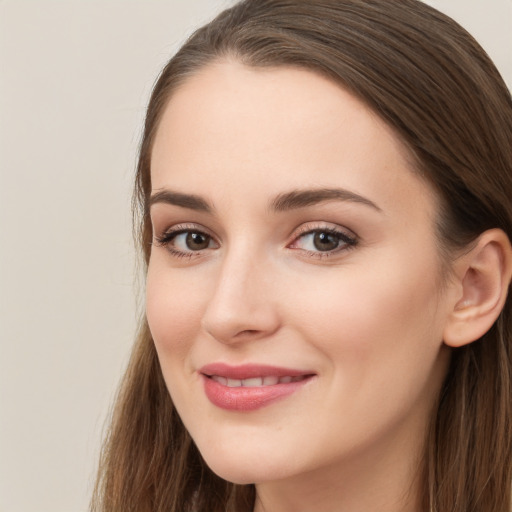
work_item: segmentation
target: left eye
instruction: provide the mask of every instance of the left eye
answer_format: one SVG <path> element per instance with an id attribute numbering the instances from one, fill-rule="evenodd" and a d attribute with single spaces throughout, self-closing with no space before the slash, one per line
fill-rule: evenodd
<path id="1" fill-rule="evenodd" d="M 356 240 L 339 231 L 323 229 L 319 229 L 317 230 L 312 230 L 298 237 L 290 247 L 300 249 L 311 252 L 333 252 L 348 246 L 352 246 L 356 244 Z"/>

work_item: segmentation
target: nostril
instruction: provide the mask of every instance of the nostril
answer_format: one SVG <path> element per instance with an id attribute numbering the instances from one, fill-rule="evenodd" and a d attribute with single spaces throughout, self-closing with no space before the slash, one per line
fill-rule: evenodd
<path id="1" fill-rule="evenodd" d="M 249 329 L 247 330 L 243 330 L 237 333 L 234 337 L 235 338 L 248 338 L 253 337 L 259 334 L 261 331 L 253 329 Z"/>

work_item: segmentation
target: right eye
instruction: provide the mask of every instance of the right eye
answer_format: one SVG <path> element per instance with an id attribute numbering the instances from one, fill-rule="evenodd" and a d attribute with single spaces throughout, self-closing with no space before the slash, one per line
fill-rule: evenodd
<path id="1" fill-rule="evenodd" d="M 198 251 L 206 249 L 211 247 L 212 243 L 212 239 L 207 235 L 203 233 L 190 231 L 178 234 L 173 239 L 173 245 L 176 249 L 185 251 L 187 250 L 194 251 Z"/>
<path id="2" fill-rule="evenodd" d="M 180 257 L 190 257 L 205 250 L 218 248 L 218 245 L 212 237 L 206 233 L 193 229 L 175 228 L 166 232 L 161 236 L 156 238 L 158 245 L 166 247 L 173 255 Z"/>

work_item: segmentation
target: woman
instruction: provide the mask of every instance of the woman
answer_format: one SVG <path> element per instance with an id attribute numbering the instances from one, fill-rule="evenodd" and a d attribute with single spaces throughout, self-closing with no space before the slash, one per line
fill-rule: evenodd
<path id="1" fill-rule="evenodd" d="M 488 57 L 466 32 L 447 17 L 416 0 L 246 0 L 229 9 L 193 35 L 163 70 L 150 100 L 138 166 L 135 201 L 140 217 L 139 237 L 147 268 L 147 310 L 116 407 L 104 453 L 93 508 L 98 511 L 360 511 L 511 512 L 511 304 L 507 296 L 512 273 L 512 102 L 508 90 Z"/>

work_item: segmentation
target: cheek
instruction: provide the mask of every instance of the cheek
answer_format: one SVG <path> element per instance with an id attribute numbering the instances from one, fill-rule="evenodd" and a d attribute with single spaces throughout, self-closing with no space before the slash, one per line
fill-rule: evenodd
<path id="1" fill-rule="evenodd" d="M 205 293 L 198 288 L 199 280 L 193 277 L 193 273 L 169 271 L 155 259 L 149 266 L 146 287 L 146 313 L 149 326 L 159 355 L 165 353 L 167 357 L 171 354 L 173 359 L 183 359 L 199 328 L 204 309 L 206 305 Z"/>
<path id="2" fill-rule="evenodd" d="M 294 324 L 300 331 L 299 336 L 323 354 L 323 402 L 329 416 L 322 426 L 308 425 L 312 429 L 321 429 L 320 437 L 331 439 L 334 447 L 340 437 L 350 442 L 359 439 L 376 440 L 383 431 L 400 422 L 411 421 L 425 422 L 429 411 L 447 368 L 444 359 L 440 358 L 443 319 L 438 307 L 438 288 L 434 282 L 423 278 L 428 265 L 419 265 L 408 269 L 398 266 L 393 273 L 388 265 L 386 273 L 365 265 L 363 272 L 354 267 L 340 272 L 336 279 L 316 280 L 316 287 L 302 278 L 301 289 L 312 290 L 297 300 L 297 293 L 290 295 L 290 315 L 294 315 Z"/>
<path id="3" fill-rule="evenodd" d="M 301 289 L 309 291 L 305 294 L 292 293 L 290 299 L 298 325 L 303 329 L 303 335 L 330 359 L 333 366 L 342 365 L 345 370 L 341 375 L 351 374 L 358 385 L 364 381 L 374 382 L 377 377 L 387 372 L 387 377 L 403 367 L 425 366 L 427 357 L 434 361 L 442 341 L 443 319 L 439 305 L 438 284 L 435 278 L 425 280 L 424 276 L 435 276 L 437 272 L 435 262 L 427 260 L 406 264 L 395 259 L 395 264 L 376 264 L 341 269 L 338 274 L 326 275 L 324 280 L 317 277 L 314 287 L 306 275 L 302 278 Z"/>

